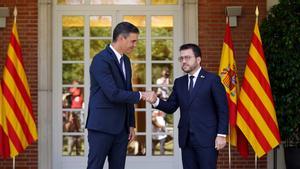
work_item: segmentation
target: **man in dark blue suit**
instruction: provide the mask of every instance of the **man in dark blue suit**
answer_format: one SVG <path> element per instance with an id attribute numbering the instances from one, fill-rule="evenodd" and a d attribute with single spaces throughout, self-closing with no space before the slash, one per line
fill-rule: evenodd
<path id="1" fill-rule="evenodd" d="M 157 99 L 153 106 L 167 113 L 174 113 L 179 106 L 180 110 L 180 118 L 178 126 L 179 134 L 179 145 L 182 151 L 182 160 L 184 169 L 216 169 L 218 151 L 226 146 L 226 138 L 228 127 L 228 110 L 225 90 L 217 75 L 207 72 L 200 66 L 201 60 L 201 50 L 196 44 L 185 44 L 180 47 L 180 55 L 179 59 L 183 71 L 188 74 L 180 77 L 175 80 L 172 93 L 167 101 Z"/>
<path id="2" fill-rule="evenodd" d="M 90 96 L 88 110 L 88 115 L 86 125 L 88 132 L 89 151 L 88 158 L 88 169 L 102 169 L 106 158 L 108 157 L 109 169 L 124 169 L 125 163 L 128 140 L 130 141 L 135 137 L 135 133 L 134 129 L 135 125 L 134 108 L 134 104 L 138 102 L 142 98 L 148 97 L 146 92 L 132 92 L 131 75 L 131 66 L 129 58 L 123 53 L 130 53 L 136 45 L 138 39 L 139 31 L 137 27 L 127 22 L 122 22 L 117 25 L 113 32 L 113 42 L 94 57 L 90 67 Z"/>

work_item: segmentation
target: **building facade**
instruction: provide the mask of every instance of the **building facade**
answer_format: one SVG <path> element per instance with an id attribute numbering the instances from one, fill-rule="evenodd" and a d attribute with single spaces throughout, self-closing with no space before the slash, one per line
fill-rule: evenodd
<path id="1" fill-rule="evenodd" d="M 33 169 L 80 169 L 85 168 L 87 161 L 88 143 L 84 126 L 86 117 L 89 92 L 89 65 L 94 55 L 111 41 L 112 30 L 118 22 L 127 21 L 134 23 L 141 31 L 140 38 L 137 49 L 129 55 L 132 61 L 133 77 L 133 86 L 135 90 L 148 90 L 163 91 L 167 97 L 172 88 L 172 83 L 175 78 L 183 74 L 178 61 L 178 49 L 181 44 L 191 42 L 199 44 L 202 50 L 202 66 L 213 73 L 218 71 L 225 28 L 225 7 L 230 6 L 242 6 L 242 14 L 237 19 L 237 26 L 232 28 L 232 37 L 235 48 L 235 57 L 238 67 L 238 75 L 242 78 L 245 66 L 255 19 L 254 11 L 257 4 L 260 10 L 260 21 L 267 15 L 267 9 L 277 1 L 259 1 L 227 0 L 222 1 L 208 0 L 88 0 L 26 0 L 10 1 L 0 0 L 0 7 L 9 7 L 10 16 L 6 18 L 6 27 L 0 29 L 0 70 L 1 74 L 7 50 L 13 19 L 13 9 L 16 5 L 18 9 L 17 23 L 23 54 L 25 68 L 30 86 L 33 104 L 33 109 L 38 128 L 39 139 L 16 158 L 16 168 Z M 163 116 L 165 126 L 163 130 L 155 130 L 154 115 L 163 114 L 154 109 L 148 104 L 141 102 L 136 107 L 136 113 L 137 139 L 128 146 L 127 169 L 150 169 L 154 168 L 175 169 L 182 169 L 180 150 L 177 139 L 177 128 L 179 113 L 169 116 Z M 233 169 L 246 168 L 251 169 L 255 167 L 255 158 L 252 149 L 248 159 L 242 159 L 233 147 L 231 153 L 231 165 Z M 219 153 L 218 168 L 223 169 L 229 168 L 228 160 L 229 156 L 228 147 Z M 263 169 L 272 168 L 272 156 L 268 155 L 258 160 L 258 167 Z M 4 160 L 0 159 L 0 168 L 11 168 L 13 160 Z M 168 83 L 163 84 L 159 81 L 165 70 L 169 70 Z M 161 137 L 166 140 L 163 145 L 160 141 Z M 70 126 L 70 122 L 77 125 Z"/>

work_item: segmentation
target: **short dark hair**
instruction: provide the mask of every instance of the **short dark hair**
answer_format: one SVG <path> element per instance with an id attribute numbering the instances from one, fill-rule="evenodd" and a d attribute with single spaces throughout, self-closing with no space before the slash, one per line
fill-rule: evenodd
<path id="1" fill-rule="evenodd" d="M 184 44 L 180 46 L 180 51 L 190 49 L 192 49 L 195 56 L 196 57 L 202 57 L 201 50 L 199 46 L 195 44 L 189 43 L 188 44 Z"/>
<path id="2" fill-rule="evenodd" d="M 120 36 L 118 35 L 123 35 L 125 38 L 129 36 L 130 33 L 135 33 L 139 34 L 139 31 L 137 27 L 132 24 L 128 22 L 122 22 L 118 24 L 117 25 L 114 29 L 113 32 L 113 42 L 116 42 L 118 37 Z"/>

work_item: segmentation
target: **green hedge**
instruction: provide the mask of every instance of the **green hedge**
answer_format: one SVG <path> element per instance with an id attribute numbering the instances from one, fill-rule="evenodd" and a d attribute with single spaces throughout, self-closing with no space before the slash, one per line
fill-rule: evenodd
<path id="1" fill-rule="evenodd" d="M 262 23 L 260 29 L 266 58 L 268 67 L 269 76 L 271 84 L 275 105 L 282 140 L 285 141 L 287 146 L 296 146 L 297 142 L 299 147 L 300 137 L 300 0 L 281 0 L 278 5 L 273 6 L 265 20 Z"/>

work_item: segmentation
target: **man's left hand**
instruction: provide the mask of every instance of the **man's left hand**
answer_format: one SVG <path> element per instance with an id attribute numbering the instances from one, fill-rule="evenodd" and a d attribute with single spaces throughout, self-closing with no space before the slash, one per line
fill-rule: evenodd
<path id="1" fill-rule="evenodd" d="M 220 150 L 224 148 L 226 145 L 226 137 L 221 136 L 217 136 L 215 140 L 215 146 L 216 150 Z"/>
<path id="2" fill-rule="evenodd" d="M 134 127 L 130 127 L 130 131 L 128 132 L 130 132 L 128 138 L 129 142 L 133 141 L 135 138 L 135 132 Z"/>

